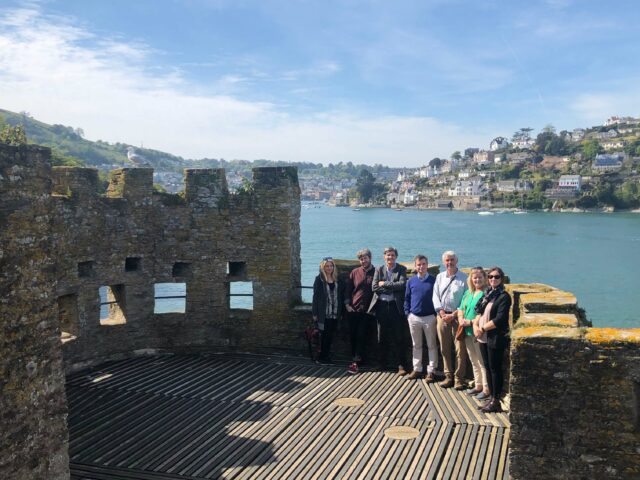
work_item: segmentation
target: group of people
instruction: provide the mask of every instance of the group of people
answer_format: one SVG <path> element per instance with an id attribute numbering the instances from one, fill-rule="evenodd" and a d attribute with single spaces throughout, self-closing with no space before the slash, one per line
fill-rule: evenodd
<path id="1" fill-rule="evenodd" d="M 336 266 L 331 256 L 323 259 L 313 287 L 312 313 L 314 325 L 320 330 L 320 351 L 318 363 L 329 364 L 332 339 L 339 322 L 345 313 L 349 324 L 352 360 L 347 372 L 357 374 L 365 354 L 367 331 L 374 318 L 377 325 L 377 371 L 397 370 L 398 375 L 414 380 L 424 378 L 427 383 L 439 382 L 439 387 L 463 390 L 483 402 L 478 408 L 485 412 L 500 412 L 504 380 L 502 366 L 505 349 L 508 345 L 510 297 L 504 288 L 504 273 L 500 267 L 473 267 L 468 275 L 458 269 L 458 258 L 454 251 L 445 251 L 441 257 L 445 269 L 435 277 L 428 273 L 428 258 L 424 255 L 416 255 L 414 259 L 415 275 L 407 280 L 407 268 L 397 263 L 398 251 L 393 247 L 386 247 L 383 252 L 384 264 L 374 268 L 370 249 L 364 248 L 356 253 L 360 266 L 352 270 L 345 283 L 339 280 Z M 466 369 L 468 361 L 472 366 L 474 383 L 472 388 L 467 384 Z M 426 338 L 429 362 L 423 366 L 423 342 Z M 408 361 L 409 333 L 412 347 L 412 362 Z M 439 352 L 442 356 L 444 365 L 441 371 L 439 364 Z"/>

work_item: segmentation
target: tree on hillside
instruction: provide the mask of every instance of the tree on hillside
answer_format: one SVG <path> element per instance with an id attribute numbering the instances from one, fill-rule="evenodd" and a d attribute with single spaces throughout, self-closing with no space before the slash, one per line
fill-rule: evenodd
<path id="1" fill-rule="evenodd" d="M 430 161 L 428 165 L 433 168 L 440 168 L 444 161 L 437 157 Z"/>
<path id="2" fill-rule="evenodd" d="M 588 139 L 583 141 L 581 146 L 582 150 L 582 156 L 583 160 L 589 161 L 593 161 L 598 153 L 602 152 L 602 149 L 599 143 L 596 139 Z"/>
<path id="3" fill-rule="evenodd" d="M 632 141 L 628 142 L 624 147 L 624 150 L 628 155 L 633 156 L 640 156 L 640 138 L 637 138 Z"/>
<path id="4" fill-rule="evenodd" d="M 531 138 L 530 136 L 530 132 L 532 132 L 533 128 L 528 127 L 524 127 L 522 128 L 521 128 L 513 134 L 512 138 L 512 142 L 523 140 L 527 140 Z"/>
<path id="5" fill-rule="evenodd" d="M 567 145 L 564 139 L 556 134 L 553 125 L 547 124 L 537 136 L 534 149 L 539 153 L 549 155 L 561 155 L 566 153 L 567 149 Z"/>
<path id="6" fill-rule="evenodd" d="M 24 126 L 20 124 L 21 125 L 12 126 L 4 122 L 4 118 L 0 117 L 0 143 L 3 143 L 14 146 L 18 146 L 27 144 L 27 139 L 25 131 Z"/>
<path id="7" fill-rule="evenodd" d="M 456 151 L 452 153 L 450 158 L 454 161 L 459 161 L 462 159 L 462 155 L 460 151 Z"/>
<path id="8" fill-rule="evenodd" d="M 367 203 L 370 202 L 375 192 L 375 179 L 372 173 L 365 169 L 362 169 L 356 181 L 356 189 L 359 200 L 363 203 Z"/>

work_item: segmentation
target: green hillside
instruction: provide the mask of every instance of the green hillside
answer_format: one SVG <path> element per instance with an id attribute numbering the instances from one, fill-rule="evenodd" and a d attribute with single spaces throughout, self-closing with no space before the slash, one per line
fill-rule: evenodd
<path id="1" fill-rule="evenodd" d="M 28 143 L 46 146 L 52 148 L 52 161 L 53 165 L 87 166 L 96 167 L 103 171 L 108 171 L 121 166 L 132 166 L 127 157 L 127 144 L 99 141 L 93 142 L 83 138 L 84 133 L 82 129 L 58 124 L 50 125 L 32 118 L 29 114 L 22 114 L 0 109 L 0 127 L 5 123 L 12 126 L 23 125 Z M 347 179 L 357 177 L 363 169 L 374 172 L 388 171 L 389 167 L 377 164 L 372 167 L 365 165 L 356 165 L 351 162 L 324 165 L 320 163 L 302 162 L 288 162 L 275 160 L 257 159 L 252 161 L 241 159 L 226 160 L 222 158 L 185 159 L 162 151 L 135 147 L 137 153 L 146 159 L 155 172 L 173 172 L 182 174 L 184 168 L 222 168 L 240 175 L 250 175 L 250 171 L 253 167 L 274 166 L 296 166 L 301 174 L 307 174 L 333 179 Z"/>
<path id="2" fill-rule="evenodd" d="M 103 170 L 108 170 L 116 166 L 124 166 L 131 165 L 127 158 L 127 144 L 118 143 L 112 144 L 101 141 L 94 142 L 84 139 L 82 129 L 57 124 L 51 125 L 38 121 L 25 114 L 20 114 L 0 109 L 0 121 L 13 126 L 18 125 L 23 125 L 29 143 L 46 146 L 52 148 L 52 160 L 54 164 L 81 165 L 97 167 Z M 152 149 L 136 148 L 136 152 L 144 157 L 153 168 L 159 171 L 172 171 L 181 172 L 184 167 L 184 160 L 180 157 Z"/>

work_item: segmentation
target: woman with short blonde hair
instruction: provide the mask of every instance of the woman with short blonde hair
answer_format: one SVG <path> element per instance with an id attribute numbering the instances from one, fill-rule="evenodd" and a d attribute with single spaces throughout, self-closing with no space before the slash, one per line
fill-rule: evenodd
<path id="1" fill-rule="evenodd" d="M 474 378 L 474 388 L 467 390 L 470 395 L 474 395 L 476 399 L 481 400 L 488 399 L 490 395 L 489 389 L 487 384 L 486 369 L 483 362 L 479 344 L 473 332 L 473 322 L 478 315 L 475 311 L 475 307 L 482 297 L 487 283 L 487 277 L 486 273 L 482 267 L 474 267 L 471 270 L 467 280 L 468 288 L 463 297 L 460 305 L 456 312 L 459 324 L 464 328 L 464 342 L 472 366 Z"/>

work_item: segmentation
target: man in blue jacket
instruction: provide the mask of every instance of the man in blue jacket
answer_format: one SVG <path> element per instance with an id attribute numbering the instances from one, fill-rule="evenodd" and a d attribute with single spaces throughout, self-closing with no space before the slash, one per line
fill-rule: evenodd
<path id="1" fill-rule="evenodd" d="M 433 289 L 436 279 L 428 273 L 428 260 L 426 256 L 419 254 L 414 259 L 416 275 L 409 279 L 406 286 L 404 308 L 408 320 L 413 346 L 413 371 L 407 378 L 412 380 L 422 378 L 424 374 L 422 358 L 423 334 L 427 341 L 429 359 L 426 380 L 429 384 L 435 381 L 435 375 L 438 365 L 437 324 L 433 302 Z"/>

